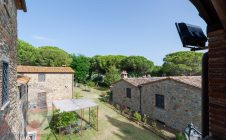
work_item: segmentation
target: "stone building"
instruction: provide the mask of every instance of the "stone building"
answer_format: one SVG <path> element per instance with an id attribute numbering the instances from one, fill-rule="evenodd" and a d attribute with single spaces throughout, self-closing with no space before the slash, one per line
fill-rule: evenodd
<path id="1" fill-rule="evenodd" d="M 28 84 L 29 85 L 28 98 L 29 104 L 31 107 L 38 108 L 52 107 L 52 101 L 57 100 L 65 99 L 68 98 L 72 98 L 73 94 L 73 85 L 74 71 L 69 67 L 49 67 L 29 66 L 18 66 L 17 69 L 18 74 L 25 75 L 23 76 L 27 76 L 31 79 L 30 80 Z"/>
<path id="2" fill-rule="evenodd" d="M 29 77 L 18 75 L 17 78 L 17 86 L 19 90 L 18 93 L 19 102 L 18 105 L 19 110 L 21 113 L 19 115 L 19 119 L 21 120 L 25 120 L 23 121 L 22 121 L 19 127 L 19 131 L 20 130 L 18 134 L 21 140 L 22 138 L 23 140 L 23 135 L 20 135 L 24 133 L 23 132 L 24 130 L 27 134 L 27 131 L 25 130 L 27 126 L 27 121 L 28 121 L 27 117 L 28 105 L 28 83 L 30 79 Z"/>
<path id="3" fill-rule="evenodd" d="M 124 106 L 129 108 L 134 111 L 138 111 L 142 114 L 145 114 L 151 118 L 165 124 L 170 127 L 180 131 L 184 129 L 187 125 L 187 124 L 192 122 L 201 131 L 201 77 L 197 76 L 178 76 L 176 77 L 163 77 L 141 78 L 128 78 L 122 79 L 112 85 L 111 89 L 112 93 L 112 98 L 113 102 Z"/>
<path id="4" fill-rule="evenodd" d="M 0 64 L 0 103 L 0 137 L 2 140 L 6 139 L 8 140 L 21 139 L 25 139 L 25 133 L 24 128 L 20 128 L 21 124 L 24 123 L 24 120 L 21 120 L 20 115 L 22 113 L 19 107 L 19 102 L 20 102 L 17 85 L 17 74 L 16 70 L 17 60 L 16 54 L 17 40 L 17 9 L 22 10 L 26 13 L 26 7 L 25 0 L 1 0 L 0 3 Z"/>

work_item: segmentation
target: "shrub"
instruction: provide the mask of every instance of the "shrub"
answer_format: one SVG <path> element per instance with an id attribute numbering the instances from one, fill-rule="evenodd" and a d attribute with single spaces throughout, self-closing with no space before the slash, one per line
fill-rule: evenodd
<path id="1" fill-rule="evenodd" d="M 101 92 L 100 96 L 103 97 L 104 97 L 108 94 L 105 92 Z"/>
<path id="2" fill-rule="evenodd" d="M 130 117 L 131 119 L 132 115 L 132 110 L 129 109 L 128 114 Z"/>
<path id="3" fill-rule="evenodd" d="M 145 113 L 143 117 L 143 121 L 146 125 L 147 123 L 147 115 Z"/>
<path id="4" fill-rule="evenodd" d="M 120 105 L 116 104 L 115 105 L 116 109 L 119 110 L 120 110 Z"/>
<path id="5" fill-rule="evenodd" d="M 176 136 L 176 140 L 187 140 L 184 134 L 182 133 L 177 133 Z"/>
<path id="6" fill-rule="evenodd" d="M 141 120 L 141 114 L 137 112 L 135 112 L 133 116 L 134 116 L 135 121 L 136 121 L 140 122 Z"/>
<path id="7" fill-rule="evenodd" d="M 95 109 L 92 109 L 90 112 L 90 122 L 92 127 L 96 128 L 97 126 L 96 127 L 97 123 L 97 115 Z"/>
<path id="8" fill-rule="evenodd" d="M 121 105 L 120 108 L 121 113 L 125 113 L 125 110 L 127 107 L 123 105 Z"/>
<path id="9" fill-rule="evenodd" d="M 125 108 L 123 112 L 124 113 L 128 115 L 129 115 L 130 109 L 129 108 Z"/>
<path id="10" fill-rule="evenodd" d="M 152 123 L 151 121 L 151 127 L 152 127 L 156 129 L 157 129 L 157 124 L 154 120 Z"/>
<path id="11" fill-rule="evenodd" d="M 91 81 L 88 81 L 87 84 L 87 86 L 91 87 L 95 87 L 95 83 Z"/>
<path id="12" fill-rule="evenodd" d="M 77 99 L 83 97 L 80 92 L 75 92 L 75 98 Z"/>
<path id="13" fill-rule="evenodd" d="M 59 110 L 55 110 L 51 121 L 50 124 L 50 128 L 55 131 L 55 132 L 61 128 L 65 128 L 70 125 L 73 124 L 75 124 L 78 119 L 78 116 L 73 112 L 60 112 Z"/>

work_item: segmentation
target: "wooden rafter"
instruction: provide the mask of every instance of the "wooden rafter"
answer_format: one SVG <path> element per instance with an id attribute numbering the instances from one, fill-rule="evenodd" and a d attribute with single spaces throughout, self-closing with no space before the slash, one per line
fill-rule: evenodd
<path id="1" fill-rule="evenodd" d="M 204 6 L 201 2 L 200 0 L 190 0 L 192 4 L 196 7 L 199 12 L 199 14 L 206 22 L 207 23 L 211 23 L 212 22 L 211 18 L 208 13 Z"/>
<path id="2" fill-rule="evenodd" d="M 219 18 L 220 18 L 221 23 L 226 31 L 226 1 L 224 0 L 211 0 L 212 3 L 217 13 Z"/>

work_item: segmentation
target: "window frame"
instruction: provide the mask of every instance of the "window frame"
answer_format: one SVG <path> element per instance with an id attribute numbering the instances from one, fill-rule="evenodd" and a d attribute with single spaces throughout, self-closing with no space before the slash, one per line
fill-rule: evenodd
<path id="1" fill-rule="evenodd" d="M 156 94 L 155 95 L 155 106 L 160 109 L 165 109 L 165 96 L 164 95 Z"/>
<path id="2" fill-rule="evenodd" d="M 19 91 L 19 99 L 22 99 L 24 94 L 25 89 L 24 91 L 24 85 L 20 85 L 19 87 L 18 85 Z"/>
<path id="3" fill-rule="evenodd" d="M 131 95 L 132 91 L 131 88 L 126 88 L 126 97 L 131 99 L 132 95 L 132 93 Z"/>
<path id="4" fill-rule="evenodd" d="M 38 81 L 41 82 L 45 82 L 46 80 L 46 74 L 44 73 L 38 73 Z M 44 77 L 41 77 L 42 76 Z M 42 78 L 43 78 L 43 79 L 42 80 Z"/>
<path id="5" fill-rule="evenodd" d="M 2 90 L 1 95 L 2 93 L 1 103 L 2 107 L 6 106 L 7 103 L 8 105 L 9 99 L 9 62 L 3 60 L 2 63 Z M 5 69 L 4 67 L 5 67 L 5 65 L 7 66 L 5 71 Z"/>

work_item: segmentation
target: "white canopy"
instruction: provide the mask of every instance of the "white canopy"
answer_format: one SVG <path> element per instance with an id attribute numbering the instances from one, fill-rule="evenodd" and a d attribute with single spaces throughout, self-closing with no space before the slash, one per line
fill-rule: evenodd
<path id="1" fill-rule="evenodd" d="M 64 99 L 66 100 L 61 100 L 53 101 L 53 103 L 52 103 L 55 108 L 58 109 L 63 112 L 69 112 L 83 109 L 92 107 L 99 106 L 96 103 L 91 100 L 87 99 Z"/>

